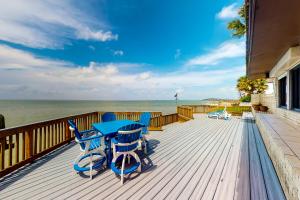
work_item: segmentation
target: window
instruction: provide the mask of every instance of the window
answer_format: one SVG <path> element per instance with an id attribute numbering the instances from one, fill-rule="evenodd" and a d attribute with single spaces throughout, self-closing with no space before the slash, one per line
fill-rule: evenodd
<path id="1" fill-rule="evenodd" d="M 286 88 L 287 84 L 287 79 L 288 78 L 284 77 L 280 79 L 279 82 L 279 106 L 282 107 L 286 107 L 287 105 L 286 100 L 287 100 L 286 96 L 287 96 L 286 92 L 287 92 Z"/>
<path id="2" fill-rule="evenodd" d="M 300 66 L 299 66 L 292 70 L 291 69 L 292 82 L 291 82 L 292 92 L 291 96 L 292 104 L 292 108 L 297 110 L 299 109 L 300 111 Z"/>

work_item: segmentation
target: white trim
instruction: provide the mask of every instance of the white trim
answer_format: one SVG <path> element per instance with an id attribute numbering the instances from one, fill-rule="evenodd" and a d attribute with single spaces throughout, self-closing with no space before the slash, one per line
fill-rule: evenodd
<path id="1" fill-rule="evenodd" d="M 139 139 L 130 143 L 118 143 L 114 145 L 118 146 L 127 146 L 132 145 L 138 143 Z"/>
<path id="2" fill-rule="evenodd" d="M 278 77 L 280 76 L 287 71 L 288 71 L 293 68 L 300 63 L 300 46 L 295 46 L 297 47 L 292 47 L 288 49 L 285 53 L 276 64 L 270 72 L 270 77 Z"/>
<path id="3" fill-rule="evenodd" d="M 285 77 L 287 77 L 287 72 L 285 72 L 279 76 L 278 79 L 279 80 Z"/>
<path id="4" fill-rule="evenodd" d="M 134 133 L 140 131 L 142 131 L 142 128 L 138 128 L 140 129 L 136 129 L 128 131 L 118 131 L 118 133 L 123 134 L 129 134 Z"/>

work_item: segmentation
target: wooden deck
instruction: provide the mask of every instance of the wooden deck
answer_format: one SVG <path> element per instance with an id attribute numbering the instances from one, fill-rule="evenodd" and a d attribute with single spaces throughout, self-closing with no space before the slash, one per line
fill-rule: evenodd
<path id="1" fill-rule="evenodd" d="M 109 170 L 100 171 L 91 181 L 88 177 L 80 176 L 73 171 L 72 162 L 79 153 L 79 146 L 74 144 L 65 146 L 53 153 L 46 156 L 32 164 L 0 180 L 0 199 L 206 199 L 244 199 L 285 199 L 275 171 L 266 151 L 255 123 L 234 118 L 229 121 L 210 119 L 203 115 L 196 115 L 194 120 L 183 123 L 175 123 L 164 127 L 164 132 L 151 132 L 148 136 L 151 149 L 148 156 L 143 158 L 143 169 L 141 174 L 136 173 L 127 178 L 124 185 L 120 186 L 120 179 Z"/>

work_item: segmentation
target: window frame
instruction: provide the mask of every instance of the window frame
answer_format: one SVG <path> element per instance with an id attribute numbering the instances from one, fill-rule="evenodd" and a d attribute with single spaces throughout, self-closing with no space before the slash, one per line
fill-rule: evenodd
<path id="1" fill-rule="evenodd" d="M 278 80 L 278 96 L 279 106 L 280 108 L 284 108 L 287 109 L 287 87 L 288 81 L 287 76 L 284 76 L 279 79 Z M 283 95 L 282 97 L 283 92 L 285 96 L 284 98 L 285 102 L 283 105 L 282 101 L 283 103 Z M 281 83 L 283 82 L 283 79 L 285 84 Z M 284 87 L 282 86 L 285 85 Z"/>
<path id="2" fill-rule="evenodd" d="M 297 66 L 290 70 L 291 78 L 291 92 L 290 96 L 291 100 L 291 109 L 296 111 L 300 112 L 300 65 L 297 65 Z M 295 91 L 297 92 L 295 95 Z M 295 97 L 297 99 L 295 100 Z M 297 101 L 298 102 L 294 102 L 296 101 Z M 294 105 L 297 104 L 299 105 Z M 296 84 L 295 82 L 296 80 Z M 296 90 L 295 88 L 296 86 Z M 297 97 L 295 96 L 299 96 Z"/>

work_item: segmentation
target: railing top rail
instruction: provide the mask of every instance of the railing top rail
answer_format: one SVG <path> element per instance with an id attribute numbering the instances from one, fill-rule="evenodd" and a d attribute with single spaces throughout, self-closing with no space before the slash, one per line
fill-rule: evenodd
<path id="1" fill-rule="evenodd" d="M 169 114 L 163 115 L 164 117 L 167 116 L 177 115 L 179 113 L 173 113 Z"/>
<path id="2" fill-rule="evenodd" d="M 118 114 L 140 114 L 145 112 L 149 112 L 153 115 L 161 115 L 162 113 L 163 112 L 156 111 L 152 112 L 154 111 L 114 111 L 116 112 L 112 111 L 113 113 Z M 106 113 L 103 111 L 98 111 L 98 113 Z"/>
<path id="3" fill-rule="evenodd" d="M 53 124 L 65 121 L 71 118 L 77 118 L 89 116 L 93 114 L 97 114 L 99 112 L 90 112 L 88 113 L 80 114 L 76 115 L 72 115 L 65 117 L 48 120 L 37 122 L 32 123 L 19 126 L 6 128 L 0 130 L 0 138 L 2 137 L 9 136 L 9 133 L 12 133 L 21 132 L 25 130 L 28 130 L 42 127 L 46 125 Z"/>
<path id="4" fill-rule="evenodd" d="M 6 137 L 12 135 L 13 135 L 16 133 L 22 132 L 38 128 L 48 125 L 66 121 L 69 119 L 73 118 L 77 118 L 86 117 L 94 114 L 105 113 L 101 111 L 95 111 L 93 112 L 84 113 L 82 114 L 72 115 L 64 117 L 53 119 L 37 122 L 32 123 L 18 126 L 14 127 L 11 127 L 3 129 L 0 130 L 0 138 Z M 144 112 L 137 112 L 133 111 L 135 112 L 115 112 L 113 113 L 120 114 L 140 114 Z M 153 115 L 162 115 L 162 112 L 149 112 Z"/>

